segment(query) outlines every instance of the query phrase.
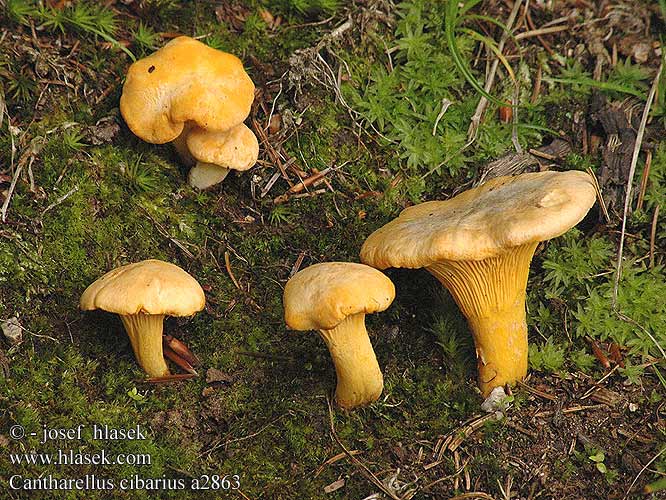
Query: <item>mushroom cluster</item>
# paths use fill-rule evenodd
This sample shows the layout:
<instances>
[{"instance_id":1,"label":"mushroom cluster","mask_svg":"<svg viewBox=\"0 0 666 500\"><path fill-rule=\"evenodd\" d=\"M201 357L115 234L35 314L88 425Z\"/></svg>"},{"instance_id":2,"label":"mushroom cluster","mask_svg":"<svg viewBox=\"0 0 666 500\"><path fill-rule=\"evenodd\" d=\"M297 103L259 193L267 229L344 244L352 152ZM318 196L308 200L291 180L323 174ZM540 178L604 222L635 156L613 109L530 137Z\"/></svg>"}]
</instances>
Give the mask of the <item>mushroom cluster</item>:
<instances>
[{"instance_id":1,"label":"mushroom cluster","mask_svg":"<svg viewBox=\"0 0 666 500\"><path fill-rule=\"evenodd\" d=\"M145 141L155 144L172 143L185 164L190 167L189 182L193 187L204 189L223 181L230 170L246 171L257 162L259 148L257 138L243 122L249 114L254 97L254 84L243 68L242 62L235 56L212 48L187 36L180 36L152 54L132 64L128 72L120 101L121 114L132 132Z\"/></svg>"},{"instance_id":2,"label":"mushroom cluster","mask_svg":"<svg viewBox=\"0 0 666 500\"><path fill-rule=\"evenodd\" d=\"M590 175L578 171L558 172L549 171L496 178L445 201L429 201L406 209L394 220L372 233L361 247L361 263L331 262L316 264L298 272L286 283L283 299L285 324L292 330L317 330L329 349L337 375L336 400L345 409L376 402L383 389L383 376L365 326L365 315L386 310L395 298L395 286L380 270L392 267L428 269L449 291L467 320L475 341L480 392L486 397L495 389L520 380L527 374L528 350L525 298L531 260L540 242L559 236L582 220L596 200L596 188ZM246 170L256 163L259 145L253 132L243 123L249 114L254 97L254 85L239 59L183 35L130 67L120 101L120 110L129 128L145 141L157 144L172 142L181 159L191 167L189 183L202 190L222 181L230 169ZM175 265L156 260L148 260L114 269L89 286L80 298L82 310L100 309L120 314L138 362L151 377L169 376L164 354L191 373L196 359L182 344L176 343L182 356L162 349L164 316L189 316L204 308L204 292L193 277Z\"/></svg>"}]
</instances>

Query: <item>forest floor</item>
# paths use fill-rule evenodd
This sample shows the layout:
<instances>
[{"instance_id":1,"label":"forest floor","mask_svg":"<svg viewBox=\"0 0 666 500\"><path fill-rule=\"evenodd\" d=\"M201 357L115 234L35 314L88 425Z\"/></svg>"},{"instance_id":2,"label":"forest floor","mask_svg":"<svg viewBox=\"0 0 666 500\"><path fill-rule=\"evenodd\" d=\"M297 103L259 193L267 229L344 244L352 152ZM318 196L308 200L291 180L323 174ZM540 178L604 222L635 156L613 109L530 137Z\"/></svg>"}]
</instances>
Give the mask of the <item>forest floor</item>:
<instances>
[{"instance_id":1,"label":"forest floor","mask_svg":"<svg viewBox=\"0 0 666 500\"><path fill-rule=\"evenodd\" d=\"M666 478L666 113L666 77L660 78L666 3L635 0L486 1L478 2L359 0L270 0L177 2L173 0L63 1L1 0L0 25L0 320L20 326L21 342L0 344L0 498L485 499L643 499L645 486ZM379 402L347 412L332 403L335 375L326 347L316 333L287 331L283 321L282 294L286 281L298 270L322 261L356 261L364 238L414 203L446 198L492 176L545 169L594 171L601 187L607 216L598 203L576 229L538 247L527 284L531 375L507 399L503 417L484 413L476 384L474 351L467 325L448 293L425 270L388 269L398 293L388 311L368 316L367 324L386 383ZM260 139L260 158L255 168L201 193L187 186L187 173L170 146L146 144L129 131L117 108L128 66L182 33L241 58L257 89L248 124ZM85 287L111 268L149 258L174 262L194 276L206 291L207 309L191 318L168 318L164 330L187 344L202 360L198 378L167 384L147 384L117 315L79 311L78 300ZM120 465L17 463L17 454L58 454L58 450L150 456L149 465ZM89 478L93 475L112 490L28 491L33 478ZM94 423L124 430L140 425L147 434L142 440L98 440L89 432ZM42 443L42 429L75 429L83 424L83 435ZM622 273L613 299L619 243L623 241ZM482 87L493 97L474 121ZM321 179L299 190L299 182L317 173ZM135 490L120 481L134 478Z\"/></svg>"}]
</instances>

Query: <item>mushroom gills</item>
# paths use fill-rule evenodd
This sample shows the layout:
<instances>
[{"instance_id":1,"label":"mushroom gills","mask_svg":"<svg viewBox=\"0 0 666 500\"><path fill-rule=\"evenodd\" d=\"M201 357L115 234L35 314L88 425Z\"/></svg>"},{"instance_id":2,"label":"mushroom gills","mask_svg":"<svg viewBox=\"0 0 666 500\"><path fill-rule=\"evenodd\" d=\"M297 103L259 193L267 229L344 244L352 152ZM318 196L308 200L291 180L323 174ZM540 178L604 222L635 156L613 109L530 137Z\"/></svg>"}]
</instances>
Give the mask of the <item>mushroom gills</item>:
<instances>
[{"instance_id":1,"label":"mushroom gills","mask_svg":"<svg viewBox=\"0 0 666 500\"><path fill-rule=\"evenodd\" d=\"M479 385L482 393L487 396L493 388L518 381L527 374L528 358L528 344L525 305L526 289L530 263L538 243L530 243L510 248L497 256L477 261L445 261L432 264L427 268L449 291L467 319L474 338L477 355Z\"/></svg>"},{"instance_id":2,"label":"mushroom gills","mask_svg":"<svg viewBox=\"0 0 666 500\"><path fill-rule=\"evenodd\" d=\"M147 314L140 313L131 315L120 315L122 321L131 343L137 361L140 365L150 377L164 377L169 375L170 373L164 358L162 345L163 321L165 316L161 314Z\"/></svg>"}]
</instances>

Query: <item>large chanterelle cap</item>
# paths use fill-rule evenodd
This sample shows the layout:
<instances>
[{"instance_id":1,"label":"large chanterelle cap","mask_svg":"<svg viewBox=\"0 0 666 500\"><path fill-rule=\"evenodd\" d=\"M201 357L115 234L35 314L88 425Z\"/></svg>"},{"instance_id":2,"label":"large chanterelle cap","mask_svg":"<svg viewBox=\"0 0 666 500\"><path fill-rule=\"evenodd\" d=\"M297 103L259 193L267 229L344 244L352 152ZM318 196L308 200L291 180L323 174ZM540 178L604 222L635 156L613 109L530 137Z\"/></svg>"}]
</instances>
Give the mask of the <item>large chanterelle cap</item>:
<instances>
[{"instance_id":1,"label":"large chanterelle cap","mask_svg":"<svg viewBox=\"0 0 666 500\"><path fill-rule=\"evenodd\" d=\"M482 185L464 192L448 200L427 202L407 208L395 219L373 233L366 241L361 250L361 261L380 269L392 267L421 268L442 260L480 260L499 255L508 248L550 239L562 234L582 220L597 198L593 182L588 174L578 171L556 172L548 171L492 179Z\"/></svg>"},{"instance_id":2,"label":"large chanterelle cap","mask_svg":"<svg viewBox=\"0 0 666 500\"><path fill-rule=\"evenodd\" d=\"M383 377L366 330L364 320L366 314L385 310L394 299L395 289L390 279L377 270L361 264L340 262L332 262L313 265L299 272L290 279L285 288L284 295L285 322L289 328L297 330L318 330L328 347L335 366L337 379L336 400L341 407L348 408L370 403L378 398L383 388Z\"/></svg>"},{"instance_id":3,"label":"large chanterelle cap","mask_svg":"<svg viewBox=\"0 0 666 500\"><path fill-rule=\"evenodd\" d=\"M120 315L131 342L137 360L144 370L152 377L165 377L169 372L163 356L162 342L163 320L165 316L189 316L203 309L205 302L205 296L201 287L193 277L176 265L157 260L146 260L117 268L105 274L86 289L80 298L80 309L85 310L99 309Z\"/></svg>"},{"instance_id":4,"label":"large chanterelle cap","mask_svg":"<svg viewBox=\"0 0 666 500\"><path fill-rule=\"evenodd\" d=\"M243 122L249 113L254 96L254 84L245 71L241 61L233 55L217 50L189 37L183 36L173 40L154 53L132 64L129 69L120 102L120 109L124 119L133 133L147 142L161 144L172 141L180 135L186 122L193 122L200 127L212 130L227 130Z\"/></svg>"},{"instance_id":5,"label":"large chanterelle cap","mask_svg":"<svg viewBox=\"0 0 666 500\"><path fill-rule=\"evenodd\" d=\"M526 375L528 350L525 311L525 294L531 259L539 242L561 235L582 220L595 201L596 193L592 178L582 171L530 173L511 177L499 177L446 201L427 202L405 209L399 217L371 234L361 249L361 261L380 269L389 267L426 268L449 290L467 319L475 339L480 389L486 396L496 387L519 380Z\"/></svg>"}]
</instances>

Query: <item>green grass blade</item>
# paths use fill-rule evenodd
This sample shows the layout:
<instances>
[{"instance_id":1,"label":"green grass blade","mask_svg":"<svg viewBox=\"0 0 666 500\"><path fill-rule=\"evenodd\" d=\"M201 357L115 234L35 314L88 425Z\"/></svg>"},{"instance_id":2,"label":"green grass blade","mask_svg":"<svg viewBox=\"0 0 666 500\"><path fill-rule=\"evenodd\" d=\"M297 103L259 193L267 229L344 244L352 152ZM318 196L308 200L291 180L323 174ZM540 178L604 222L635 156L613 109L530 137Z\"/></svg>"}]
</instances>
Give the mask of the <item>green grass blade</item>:
<instances>
[{"instance_id":1,"label":"green grass blade","mask_svg":"<svg viewBox=\"0 0 666 500\"><path fill-rule=\"evenodd\" d=\"M445 32L447 43L457 70L461 73L467 82L478 92L491 102L501 106L510 105L510 104L502 101L487 92L481 84L472 73L465 61L460 53L456 40L456 34L455 34L457 22L459 18L458 5L456 1L450 1L447 7L447 11L445 23Z\"/></svg>"},{"instance_id":2,"label":"green grass blade","mask_svg":"<svg viewBox=\"0 0 666 500\"><path fill-rule=\"evenodd\" d=\"M609 82L604 82L585 77L575 78L568 78L546 77L542 80L549 82L577 85L582 85L597 88L606 91L614 91L627 94L632 95L642 100L646 100L646 94L634 89L622 85Z\"/></svg>"}]
</instances>

